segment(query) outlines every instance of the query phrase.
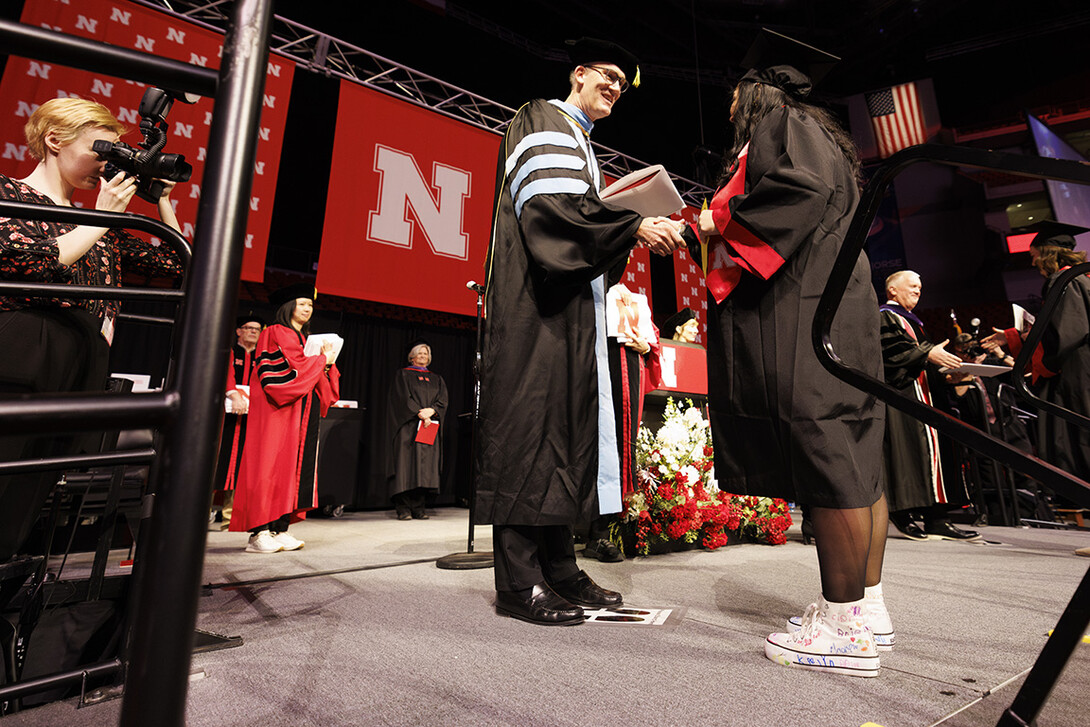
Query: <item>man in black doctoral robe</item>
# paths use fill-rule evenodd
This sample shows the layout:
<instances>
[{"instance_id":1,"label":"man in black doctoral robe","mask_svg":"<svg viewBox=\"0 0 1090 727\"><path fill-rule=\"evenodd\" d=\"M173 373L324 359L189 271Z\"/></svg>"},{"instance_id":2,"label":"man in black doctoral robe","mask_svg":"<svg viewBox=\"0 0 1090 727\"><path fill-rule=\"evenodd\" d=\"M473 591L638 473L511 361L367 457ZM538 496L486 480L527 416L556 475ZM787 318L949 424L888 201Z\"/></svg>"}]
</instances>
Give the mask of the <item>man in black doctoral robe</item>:
<instances>
[{"instance_id":1,"label":"man in black doctoral robe","mask_svg":"<svg viewBox=\"0 0 1090 727\"><path fill-rule=\"evenodd\" d=\"M883 459L886 491L891 521L907 538L918 540L933 538L963 540L978 538L978 533L957 528L948 520L947 513L952 501L966 499L964 485L944 479L937 431L891 406L887 412ZM946 340L937 345L928 340L921 320L912 312L919 300L922 288L920 276L913 271L903 270L890 275L886 282L887 302L881 306L881 341L886 381L892 386L928 405L933 405L931 386L927 377L927 365L956 369L962 363L958 356L945 350ZM922 516L924 524L922 530L913 518L916 513Z\"/></svg>"},{"instance_id":2,"label":"man in black doctoral robe","mask_svg":"<svg viewBox=\"0 0 1090 727\"><path fill-rule=\"evenodd\" d=\"M635 57L613 43L585 38L571 44L570 93L565 101L533 100L521 108L509 126L499 152L494 223L487 261L479 433L477 452L477 522L493 526L498 612L535 623L566 626L584 622L581 605L600 607L620 604L621 595L598 587L575 563L571 526L621 509L619 472L605 338L605 272L624 259L637 242L666 255L682 243L674 222L647 217L603 203L598 194L602 179L588 136L595 121L607 116L627 85L639 85Z\"/></svg>"}]
</instances>

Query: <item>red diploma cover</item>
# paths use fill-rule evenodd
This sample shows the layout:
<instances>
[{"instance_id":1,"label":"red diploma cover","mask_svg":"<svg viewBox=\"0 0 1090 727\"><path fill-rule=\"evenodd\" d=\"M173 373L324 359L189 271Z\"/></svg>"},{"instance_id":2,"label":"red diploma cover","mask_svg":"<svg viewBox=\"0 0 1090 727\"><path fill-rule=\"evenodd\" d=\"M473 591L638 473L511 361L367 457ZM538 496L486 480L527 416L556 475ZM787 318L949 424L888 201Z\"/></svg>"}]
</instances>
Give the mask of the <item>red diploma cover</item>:
<instances>
[{"instance_id":1,"label":"red diploma cover","mask_svg":"<svg viewBox=\"0 0 1090 727\"><path fill-rule=\"evenodd\" d=\"M432 445L435 443L439 427L439 423L435 420L431 420L431 424L425 427L422 419L418 426L418 430L415 439L417 443Z\"/></svg>"}]
</instances>

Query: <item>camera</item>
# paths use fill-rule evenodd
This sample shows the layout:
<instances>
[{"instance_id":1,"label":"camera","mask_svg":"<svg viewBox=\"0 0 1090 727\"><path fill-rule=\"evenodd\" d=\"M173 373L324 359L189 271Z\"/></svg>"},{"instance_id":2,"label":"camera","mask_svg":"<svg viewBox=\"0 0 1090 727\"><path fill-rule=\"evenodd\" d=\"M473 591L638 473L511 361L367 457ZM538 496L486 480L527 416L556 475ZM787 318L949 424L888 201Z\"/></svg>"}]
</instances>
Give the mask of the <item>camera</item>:
<instances>
[{"instance_id":1,"label":"camera","mask_svg":"<svg viewBox=\"0 0 1090 727\"><path fill-rule=\"evenodd\" d=\"M193 167L186 162L183 155L161 152L166 143L166 117L177 96L171 92L150 86L144 94L138 110L141 120L139 128L144 138L137 149L123 142L95 141L92 148L100 158L107 161L104 177L111 178L121 171L137 179L136 195L155 205L164 192L163 179L175 182L189 181Z\"/></svg>"}]
</instances>

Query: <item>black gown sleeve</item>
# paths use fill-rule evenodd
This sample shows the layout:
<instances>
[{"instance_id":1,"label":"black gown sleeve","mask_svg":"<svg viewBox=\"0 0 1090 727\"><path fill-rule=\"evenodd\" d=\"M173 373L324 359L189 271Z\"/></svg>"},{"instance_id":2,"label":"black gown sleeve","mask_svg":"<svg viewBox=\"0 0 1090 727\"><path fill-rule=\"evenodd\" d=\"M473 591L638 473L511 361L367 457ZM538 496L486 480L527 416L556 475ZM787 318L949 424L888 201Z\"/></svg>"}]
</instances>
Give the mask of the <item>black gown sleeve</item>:
<instances>
[{"instance_id":1,"label":"black gown sleeve","mask_svg":"<svg viewBox=\"0 0 1090 727\"><path fill-rule=\"evenodd\" d=\"M816 230L829 215L828 207L836 195L828 180L837 178L836 169L843 161L838 147L819 124L794 110L785 107L772 112L758 124L750 141L745 173L747 191L729 199L730 219L719 231L731 248L731 255L743 262L745 268L764 279L771 277L800 246L812 238Z\"/></svg>"},{"instance_id":2,"label":"black gown sleeve","mask_svg":"<svg viewBox=\"0 0 1090 727\"><path fill-rule=\"evenodd\" d=\"M881 314L881 343L886 382L900 390L910 385L924 370L927 364L927 357L934 344L927 342L918 342L912 339L903 328L895 315L883 310Z\"/></svg>"}]
</instances>

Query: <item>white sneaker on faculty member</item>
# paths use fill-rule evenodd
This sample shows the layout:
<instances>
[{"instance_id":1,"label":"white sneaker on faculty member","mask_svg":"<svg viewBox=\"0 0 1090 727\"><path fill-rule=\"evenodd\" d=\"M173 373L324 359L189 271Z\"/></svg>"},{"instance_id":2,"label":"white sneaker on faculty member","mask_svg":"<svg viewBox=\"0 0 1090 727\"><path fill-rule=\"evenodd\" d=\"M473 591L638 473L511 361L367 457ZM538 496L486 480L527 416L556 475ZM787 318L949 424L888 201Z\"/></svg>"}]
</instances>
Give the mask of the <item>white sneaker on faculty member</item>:
<instances>
[{"instance_id":1,"label":"white sneaker on faculty member","mask_svg":"<svg viewBox=\"0 0 1090 727\"><path fill-rule=\"evenodd\" d=\"M305 542L297 538L285 531L273 534L273 540L281 545L283 550L288 551L298 550L304 546Z\"/></svg>"},{"instance_id":2,"label":"white sneaker on faculty member","mask_svg":"<svg viewBox=\"0 0 1090 727\"><path fill-rule=\"evenodd\" d=\"M285 546L276 540L268 530L263 530L255 534L250 536L245 552L256 553L274 553L283 550Z\"/></svg>"}]
</instances>

